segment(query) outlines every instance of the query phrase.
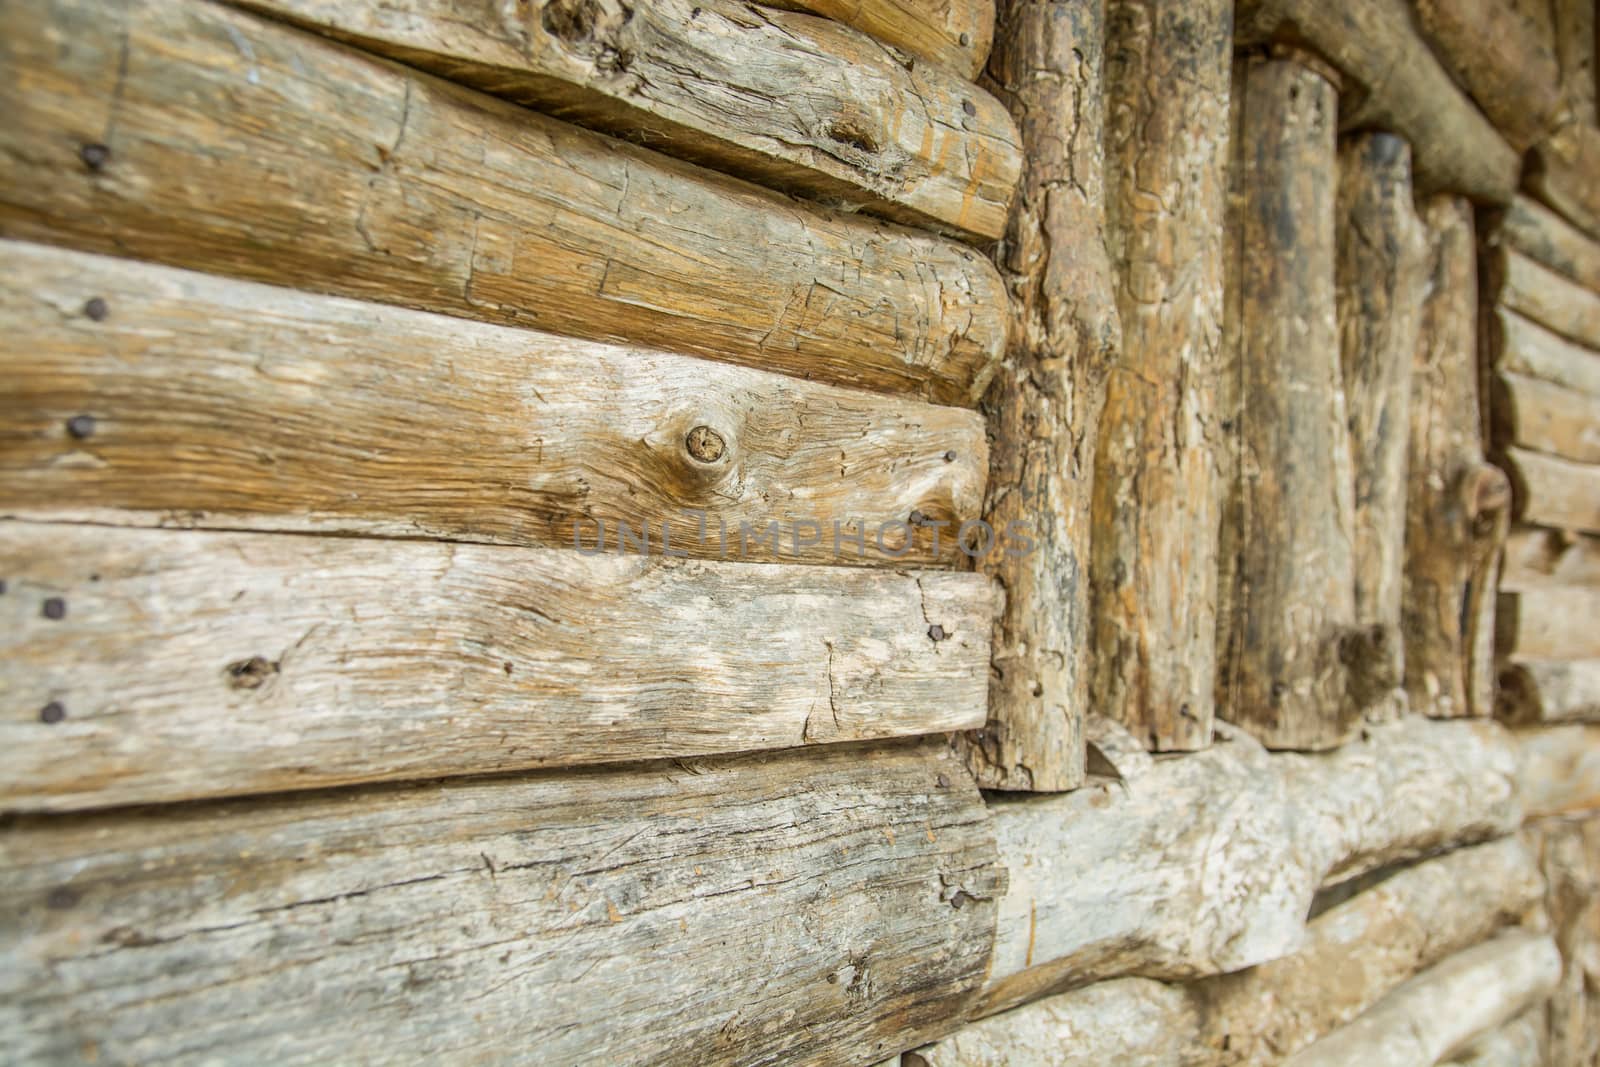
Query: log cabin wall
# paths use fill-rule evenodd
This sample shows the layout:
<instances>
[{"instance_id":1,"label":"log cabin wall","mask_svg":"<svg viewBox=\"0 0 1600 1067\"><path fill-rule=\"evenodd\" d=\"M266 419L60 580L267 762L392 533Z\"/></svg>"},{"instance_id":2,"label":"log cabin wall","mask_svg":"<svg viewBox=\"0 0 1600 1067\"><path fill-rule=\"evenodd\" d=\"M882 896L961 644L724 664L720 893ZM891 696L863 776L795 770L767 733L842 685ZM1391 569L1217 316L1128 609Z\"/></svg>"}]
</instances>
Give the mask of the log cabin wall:
<instances>
[{"instance_id":1,"label":"log cabin wall","mask_svg":"<svg viewBox=\"0 0 1600 1067\"><path fill-rule=\"evenodd\" d=\"M1600 169L1594 0L789 0L768 6L719 0L11 0L0 46L0 616L0 1008L9 1062L899 1064L1593 1064L1600 1058Z\"/></svg>"}]
</instances>

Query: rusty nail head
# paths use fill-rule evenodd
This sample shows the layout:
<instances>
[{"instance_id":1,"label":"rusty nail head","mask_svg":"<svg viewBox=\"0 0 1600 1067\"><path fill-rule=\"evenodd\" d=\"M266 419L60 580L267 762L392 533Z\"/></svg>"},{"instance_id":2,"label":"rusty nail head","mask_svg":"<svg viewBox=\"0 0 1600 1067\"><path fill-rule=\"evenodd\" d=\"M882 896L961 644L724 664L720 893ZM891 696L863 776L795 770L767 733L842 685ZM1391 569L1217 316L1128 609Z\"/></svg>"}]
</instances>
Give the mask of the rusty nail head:
<instances>
[{"instance_id":1,"label":"rusty nail head","mask_svg":"<svg viewBox=\"0 0 1600 1067\"><path fill-rule=\"evenodd\" d=\"M40 720L47 724L55 724L61 722L65 717L65 707L58 701L52 700L42 707L39 713Z\"/></svg>"},{"instance_id":2,"label":"rusty nail head","mask_svg":"<svg viewBox=\"0 0 1600 1067\"><path fill-rule=\"evenodd\" d=\"M45 618L53 620L60 620L66 616L66 603L62 597L50 597L43 602L42 613Z\"/></svg>"},{"instance_id":3,"label":"rusty nail head","mask_svg":"<svg viewBox=\"0 0 1600 1067\"><path fill-rule=\"evenodd\" d=\"M73 438L81 440L89 438L96 430L96 421L92 415L84 414L79 414L68 419L66 425L67 431Z\"/></svg>"},{"instance_id":4,"label":"rusty nail head","mask_svg":"<svg viewBox=\"0 0 1600 1067\"><path fill-rule=\"evenodd\" d=\"M101 169L109 159L110 151L106 145L99 143L89 143L83 145L80 150L80 158L89 169L97 171Z\"/></svg>"},{"instance_id":5,"label":"rusty nail head","mask_svg":"<svg viewBox=\"0 0 1600 1067\"><path fill-rule=\"evenodd\" d=\"M110 312L107 303L103 298L97 296L89 299L86 303L84 309L86 315L93 321L104 321Z\"/></svg>"}]
</instances>

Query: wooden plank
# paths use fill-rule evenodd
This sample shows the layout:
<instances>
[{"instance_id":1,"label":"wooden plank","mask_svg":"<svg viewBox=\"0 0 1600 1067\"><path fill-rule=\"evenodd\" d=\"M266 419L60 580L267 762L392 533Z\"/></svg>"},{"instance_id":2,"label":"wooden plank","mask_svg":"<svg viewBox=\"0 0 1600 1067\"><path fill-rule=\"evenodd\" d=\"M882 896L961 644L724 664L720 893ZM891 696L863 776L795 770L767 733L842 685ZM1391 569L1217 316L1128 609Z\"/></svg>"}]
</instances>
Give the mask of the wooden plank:
<instances>
[{"instance_id":1,"label":"wooden plank","mask_svg":"<svg viewBox=\"0 0 1600 1067\"><path fill-rule=\"evenodd\" d=\"M983 515L992 528L1005 531L1018 521L1030 525L1038 548L1030 555L990 554L979 565L1002 584L1007 594L996 625L990 676L990 717L982 732L960 740L970 769L985 788L1054 791L1082 784L1085 758L1081 719L1090 700L1087 566L1090 547L1091 482L1106 370L1121 342L1104 243L1101 71L1105 5L1099 0L1068 6L1031 0L1003 4L991 74L997 91L1017 117L1028 153L1024 177L999 257L1013 292L1012 344L986 399L993 447Z\"/></svg>"},{"instance_id":2,"label":"wooden plank","mask_svg":"<svg viewBox=\"0 0 1600 1067\"><path fill-rule=\"evenodd\" d=\"M1515 723L1582 721L1600 722L1600 657L1592 659L1569 661L1523 661L1507 664L1500 673L1497 715L1504 721Z\"/></svg>"},{"instance_id":3,"label":"wooden plank","mask_svg":"<svg viewBox=\"0 0 1600 1067\"><path fill-rule=\"evenodd\" d=\"M1449 957L1470 948L1532 912L1542 903L1544 885L1534 854L1514 836L1410 865L1310 919L1302 945L1292 954L1244 971L1203 980L1189 988L1202 1022L1195 1044L1210 1051L1213 1063L1264 1065L1277 1063L1358 1016L1402 982Z\"/></svg>"},{"instance_id":4,"label":"wooden plank","mask_svg":"<svg viewBox=\"0 0 1600 1067\"><path fill-rule=\"evenodd\" d=\"M1448 1061L1448 1067L1545 1067L1550 1063L1570 1061L1549 1059L1545 1050L1545 1029L1543 1008L1537 1004L1512 1020L1475 1038L1467 1048Z\"/></svg>"},{"instance_id":5,"label":"wooden plank","mask_svg":"<svg viewBox=\"0 0 1600 1067\"><path fill-rule=\"evenodd\" d=\"M1361 1016L1300 1053L1282 1061L1285 1067L1345 1067L1357 1063L1372 1067L1409 1067L1440 1062L1471 1045L1478 1036L1493 1031L1553 992L1561 971L1561 958L1550 935L1513 930L1460 953L1402 985Z\"/></svg>"},{"instance_id":6,"label":"wooden plank","mask_svg":"<svg viewBox=\"0 0 1600 1067\"><path fill-rule=\"evenodd\" d=\"M1508 537L1503 557L1500 588L1504 590L1516 591L1557 586L1600 586L1600 538L1532 527L1517 527Z\"/></svg>"},{"instance_id":7,"label":"wooden plank","mask_svg":"<svg viewBox=\"0 0 1600 1067\"><path fill-rule=\"evenodd\" d=\"M1521 159L1444 70L1413 24L1405 0L1348 0L1334 5L1317 0L1239 0L1236 15L1236 41L1243 46L1282 39L1309 46L1360 87L1361 93L1348 92L1338 120L1347 129L1382 128L1402 135L1412 146L1417 182L1424 192L1455 191L1482 203L1506 203L1516 192Z\"/></svg>"},{"instance_id":8,"label":"wooden plank","mask_svg":"<svg viewBox=\"0 0 1600 1067\"><path fill-rule=\"evenodd\" d=\"M1547 885L1546 910L1564 965L1559 985L1544 1010L1539 1013L1542 1030L1547 1030L1549 1057L1540 1064L1588 1064L1600 1059L1600 1009L1592 976L1600 946L1600 819L1545 818L1529 823L1521 833L1538 854Z\"/></svg>"},{"instance_id":9,"label":"wooden plank","mask_svg":"<svg viewBox=\"0 0 1600 1067\"><path fill-rule=\"evenodd\" d=\"M1516 516L1527 523L1580 532L1600 533L1600 466L1577 463L1513 447L1506 450L1500 461L1511 476L1516 504Z\"/></svg>"},{"instance_id":10,"label":"wooden plank","mask_svg":"<svg viewBox=\"0 0 1600 1067\"><path fill-rule=\"evenodd\" d=\"M487 6L467 0L404 0L379 6L328 0L235 0L242 6L296 23L539 110L753 181L899 221L983 241L1000 237L1021 164L1016 128L999 101L937 65L906 65L866 35L825 19L716 0L650 0L644 2L552 0L533 19L523 8Z\"/></svg>"},{"instance_id":11,"label":"wooden plank","mask_svg":"<svg viewBox=\"0 0 1600 1067\"><path fill-rule=\"evenodd\" d=\"M1491 263L1491 272L1504 276L1497 295L1501 304L1591 351L1600 351L1600 295L1513 251L1507 251L1499 261Z\"/></svg>"},{"instance_id":12,"label":"wooden plank","mask_svg":"<svg viewBox=\"0 0 1600 1067\"><path fill-rule=\"evenodd\" d=\"M1502 447L1513 445L1583 463L1600 463L1600 396L1583 393L1532 377L1503 372L1494 376L1491 400L1497 443Z\"/></svg>"},{"instance_id":13,"label":"wooden plank","mask_svg":"<svg viewBox=\"0 0 1600 1067\"><path fill-rule=\"evenodd\" d=\"M1597 110L1597 51L1600 47L1600 28L1597 24L1595 0L1555 0L1552 4L1556 43L1560 62L1561 84L1564 105L1573 122L1593 127L1600 123L1600 114Z\"/></svg>"},{"instance_id":14,"label":"wooden plank","mask_svg":"<svg viewBox=\"0 0 1600 1067\"><path fill-rule=\"evenodd\" d=\"M1600 657L1600 591L1585 589L1550 589L1500 593L1496 617L1496 645L1501 658L1574 660Z\"/></svg>"},{"instance_id":15,"label":"wooden plank","mask_svg":"<svg viewBox=\"0 0 1600 1067\"><path fill-rule=\"evenodd\" d=\"M3 718L0 809L58 809L311 788L348 783L725 752L968 728L983 723L992 596L982 576L687 561L471 545L7 523L0 524L0 572L6 579L0 689L12 695Z\"/></svg>"},{"instance_id":16,"label":"wooden plank","mask_svg":"<svg viewBox=\"0 0 1600 1067\"><path fill-rule=\"evenodd\" d=\"M1504 307L1487 309L1490 328L1490 361L1504 371L1538 379L1566 389L1578 391L1592 399L1600 397L1600 353L1580 346Z\"/></svg>"},{"instance_id":17,"label":"wooden plank","mask_svg":"<svg viewBox=\"0 0 1600 1067\"><path fill-rule=\"evenodd\" d=\"M320 1063L351 1049L372 1060L755 1064L849 1064L933 1037L960 1009L988 965L996 896L1002 883L980 796L941 741L784 755L334 793L77 817L15 819L0 838L5 892L0 911L0 1012L13 1058L34 1063L80 1059L91 1050L132 1061Z\"/></svg>"},{"instance_id":18,"label":"wooden plank","mask_svg":"<svg viewBox=\"0 0 1600 1067\"><path fill-rule=\"evenodd\" d=\"M1412 707L1438 717L1488 714L1493 702L1493 620L1496 556L1506 531L1511 501L1509 482L1501 470L1485 462L1479 412L1477 258L1472 207L1464 199L1438 195L1421 206L1430 248L1412 380L1402 615L1406 690Z\"/></svg>"},{"instance_id":19,"label":"wooden plank","mask_svg":"<svg viewBox=\"0 0 1600 1067\"><path fill-rule=\"evenodd\" d=\"M1305 920L1317 889L1401 860L1513 832L1523 820L1513 794L1515 750L1505 731L1494 724L1414 718L1370 728L1368 737L1326 754L1268 754L1245 734L1220 726L1213 748L1179 758L1116 764L1124 782L1100 777L1076 792L991 806L1000 854L1010 871L1010 886L1000 905L994 965L976 1014L985 1016L1074 984L1127 974L1183 980L1243 969L1286 955L1300 946Z\"/></svg>"},{"instance_id":20,"label":"wooden plank","mask_svg":"<svg viewBox=\"0 0 1600 1067\"><path fill-rule=\"evenodd\" d=\"M1553 211L1528 196L1518 195L1499 217L1490 232L1511 247L1592 290L1600 290L1600 244L1592 240Z\"/></svg>"},{"instance_id":21,"label":"wooden plank","mask_svg":"<svg viewBox=\"0 0 1600 1067\"><path fill-rule=\"evenodd\" d=\"M1534 725L1513 732L1517 750L1517 795L1529 818L1583 815L1600 810L1600 726L1589 724Z\"/></svg>"},{"instance_id":22,"label":"wooden plank","mask_svg":"<svg viewBox=\"0 0 1600 1067\"><path fill-rule=\"evenodd\" d=\"M1421 325L1420 316L1432 268L1428 239L1413 203L1410 150L1402 139L1383 132L1367 132L1344 139L1339 150L1336 300L1340 355L1354 475L1353 575L1356 621L1382 636L1373 652L1383 660L1373 668L1396 683L1396 690L1378 698L1372 714L1398 714L1404 711L1405 644L1401 636L1407 530L1408 456L1410 447L1412 376Z\"/></svg>"},{"instance_id":23,"label":"wooden plank","mask_svg":"<svg viewBox=\"0 0 1600 1067\"><path fill-rule=\"evenodd\" d=\"M853 391L697 359L493 326L29 244L0 241L0 310L9 331L0 348L0 508L11 514L130 523L355 533L598 549L622 550L622 524L648 539L628 549L712 558L899 566L966 562L957 542L962 522L978 514L986 470L984 424L976 413ZM936 551L933 528L906 525L912 511L949 526Z\"/></svg>"},{"instance_id":24,"label":"wooden plank","mask_svg":"<svg viewBox=\"0 0 1600 1067\"><path fill-rule=\"evenodd\" d=\"M1600 129L1580 122L1569 122L1531 151L1524 179L1525 187L1536 197L1592 239L1600 241L1600 189L1596 188L1594 175L1600 172Z\"/></svg>"},{"instance_id":25,"label":"wooden plank","mask_svg":"<svg viewBox=\"0 0 1600 1067\"><path fill-rule=\"evenodd\" d=\"M1154 750L1194 750L1210 744L1216 684L1216 633L1220 426L1217 385L1220 372L1232 39L1232 0L1160 5L1112 0L1108 36L1108 231L1124 345L1108 376L1094 474L1091 582L1096 710L1126 724Z\"/></svg>"},{"instance_id":26,"label":"wooden plank","mask_svg":"<svg viewBox=\"0 0 1600 1067\"><path fill-rule=\"evenodd\" d=\"M997 272L968 248L867 220L813 209L253 16L208 4L133 0L110 11L90 0L20 0L0 48L0 103L9 119L0 133L0 233L323 292L598 339L640 343L835 382L969 405L981 392L1006 340L1006 295Z\"/></svg>"},{"instance_id":27,"label":"wooden plank","mask_svg":"<svg viewBox=\"0 0 1600 1067\"><path fill-rule=\"evenodd\" d=\"M996 16L995 0L776 0L773 6L809 12L847 24L909 55L943 66L966 78L976 78L984 68L994 35Z\"/></svg>"},{"instance_id":28,"label":"wooden plank","mask_svg":"<svg viewBox=\"0 0 1600 1067\"><path fill-rule=\"evenodd\" d=\"M1418 28L1443 66L1484 112L1514 150L1524 152L1551 131L1562 118L1563 101L1561 73L1553 37L1541 33L1539 25L1505 0L1410 0Z\"/></svg>"},{"instance_id":29,"label":"wooden plank","mask_svg":"<svg viewBox=\"0 0 1600 1067\"><path fill-rule=\"evenodd\" d=\"M1257 59L1248 66L1239 136L1246 147L1240 210L1243 259L1240 289L1238 438L1243 461L1234 475L1238 497L1233 599L1219 717L1250 729L1270 748L1327 748L1343 743L1358 728L1368 704L1389 693L1400 679L1386 675L1370 631L1357 625L1353 586L1353 472L1335 319L1336 90L1324 77L1294 59Z\"/></svg>"}]
</instances>

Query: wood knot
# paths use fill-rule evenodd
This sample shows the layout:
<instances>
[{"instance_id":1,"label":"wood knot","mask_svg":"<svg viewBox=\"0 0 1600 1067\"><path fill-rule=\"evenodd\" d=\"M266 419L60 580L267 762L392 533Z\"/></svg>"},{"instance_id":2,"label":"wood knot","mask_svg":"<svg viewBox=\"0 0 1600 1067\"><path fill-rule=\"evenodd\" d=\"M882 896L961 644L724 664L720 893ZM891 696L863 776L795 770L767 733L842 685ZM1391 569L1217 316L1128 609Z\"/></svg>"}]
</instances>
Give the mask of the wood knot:
<instances>
[{"instance_id":1,"label":"wood knot","mask_svg":"<svg viewBox=\"0 0 1600 1067\"><path fill-rule=\"evenodd\" d=\"M726 450L726 442L718 432L705 425L699 425L690 430L685 439L685 447L692 458L701 463L714 463L722 459Z\"/></svg>"},{"instance_id":2,"label":"wood knot","mask_svg":"<svg viewBox=\"0 0 1600 1067\"><path fill-rule=\"evenodd\" d=\"M109 148L101 143L87 143L80 148L80 159L89 170L99 172L109 160L110 154Z\"/></svg>"},{"instance_id":3,"label":"wood knot","mask_svg":"<svg viewBox=\"0 0 1600 1067\"><path fill-rule=\"evenodd\" d=\"M229 664L225 669L229 685L236 689L258 689L279 672L279 664L258 655Z\"/></svg>"},{"instance_id":4,"label":"wood knot","mask_svg":"<svg viewBox=\"0 0 1600 1067\"><path fill-rule=\"evenodd\" d=\"M79 414L67 419L66 428L70 436L78 440L83 440L92 436L96 428L96 419L90 414Z\"/></svg>"},{"instance_id":5,"label":"wood knot","mask_svg":"<svg viewBox=\"0 0 1600 1067\"><path fill-rule=\"evenodd\" d=\"M61 702L52 700L41 708L39 715L41 722L52 725L62 722L66 715L65 708Z\"/></svg>"},{"instance_id":6,"label":"wood knot","mask_svg":"<svg viewBox=\"0 0 1600 1067\"><path fill-rule=\"evenodd\" d=\"M104 321L108 317L109 311L108 303L102 298L97 296L85 301L84 312L87 317L96 322Z\"/></svg>"},{"instance_id":7,"label":"wood knot","mask_svg":"<svg viewBox=\"0 0 1600 1067\"><path fill-rule=\"evenodd\" d=\"M1477 467L1466 479L1463 488L1464 505L1469 516L1474 520L1487 515L1496 515L1510 506L1512 493L1510 480L1500 468L1487 464Z\"/></svg>"}]
</instances>

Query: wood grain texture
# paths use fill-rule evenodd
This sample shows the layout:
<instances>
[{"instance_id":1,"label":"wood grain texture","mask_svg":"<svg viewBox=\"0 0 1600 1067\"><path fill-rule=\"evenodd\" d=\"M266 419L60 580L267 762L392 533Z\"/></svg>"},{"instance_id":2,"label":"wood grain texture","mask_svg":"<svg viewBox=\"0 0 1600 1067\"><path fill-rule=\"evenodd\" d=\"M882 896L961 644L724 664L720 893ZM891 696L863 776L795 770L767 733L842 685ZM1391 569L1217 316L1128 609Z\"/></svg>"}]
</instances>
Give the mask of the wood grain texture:
<instances>
[{"instance_id":1,"label":"wood grain texture","mask_svg":"<svg viewBox=\"0 0 1600 1067\"><path fill-rule=\"evenodd\" d=\"M1240 236L1242 250L1238 339L1240 461L1234 476L1238 525L1233 546L1234 585L1220 717L1251 729L1270 748L1328 748L1351 737L1369 704L1390 692L1399 678L1366 672L1386 666L1367 630L1358 626L1354 596L1354 484L1336 324L1336 90L1325 78L1293 59L1255 59L1247 65L1239 136L1246 147L1241 177Z\"/></svg>"},{"instance_id":2,"label":"wood grain texture","mask_svg":"<svg viewBox=\"0 0 1600 1067\"><path fill-rule=\"evenodd\" d=\"M1597 24L1596 0L1552 0L1554 35L1559 60L1562 98L1567 114L1573 122L1593 127L1600 123L1600 114L1597 109L1597 52L1600 47L1600 28Z\"/></svg>"},{"instance_id":3,"label":"wood grain texture","mask_svg":"<svg viewBox=\"0 0 1600 1067\"><path fill-rule=\"evenodd\" d=\"M1578 1067L1600 1060L1600 951L1600 820L1590 817L1578 819L1550 818L1532 821L1521 833L1538 854L1547 885L1546 908L1563 965L1560 982L1545 1008L1537 1013L1548 1048L1548 1059L1538 1062L1556 1067Z\"/></svg>"},{"instance_id":4,"label":"wood grain texture","mask_svg":"<svg viewBox=\"0 0 1600 1067\"><path fill-rule=\"evenodd\" d=\"M1532 377L1506 372L1495 376L1492 383L1491 400L1497 443L1502 447L1513 445L1583 463L1600 463L1600 396L1584 393Z\"/></svg>"},{"instance_id":5,"label":"wood grain texture","mask_svg":"<svg viewBox=\"0 0 1600 1067\"><path fill-rule=\"evenodd\" d=\"M1489 270L1491 279L1499 282L1498 289L1492 289L1501 304L1590 351L1600 351L1600 292L1593 291L1536 262L1513 251L1508 251L1498 255L1490 255Z\"/></svg>"},{"instance_id":6,"label":"wood grain texture","mask_svg":"<svg viewBox=\"0 0 1600 1067\"><path fill-rule=\"evenodd\" d=\"M1236 40L1243 45L1282 40L1308 45L1352 81L1339 119L1346 129L1378 128L1398 133L1411 144L1418 186L1425 192L1458 192L1480 202L1499 204L1509 201L1517 189L1520 157L1443 69L1413 24L1405 0L1348 0L1334 5L1317 0L1239 0L1236 18Z\"/></svg>"},{"instance_id":7,"label":"wood grain texture","mask_svg":"<svg viewBox=\"0 0 1600 1067\"><path fill-rule=\"evenodd\" d=\"M0 522L0 573L5 579L0 689L11 695L0 723L0 809L60 809L321 787L338 784L745 750L968 728L983 722L992 595L979 575L784 567L420 542L135 530Z\"/></svg>"},{"instance_id":8,"label":"wood grain texture","mask_svg":"<svg viewBox=\"0 0 1600 1067\"><path fill-rule=\"evenodd\" d=\"M1567 124L1534 148L1530 155L1524 181L1531 193L1566 219L1592 239L1600 241L1600 191L1594 177L1600 170L1600 129L1590 124L1575 121Z\"/></svg>"},{"instance_id":9,"label":"wood grain texture","mask_svg":"<svg viewBox=\"0 0 1600 1067\"><path fill-rule=\"evenodd\" d=\"M326 1063L330 1049L357 1049L370 1061L578 1063L848 1064L932 1037L961 1006L986 969L1001 878L979 795L939 742L881 747L837 747L812 754L667 764L75 817L14 820L0 841L5 870L0 1011L14 1058L31 1062L73 1060L96 1052L142 1062Z\"/></svg>"},{"instance_id":10,"label":"wood grain texture","mask_svg":"<svg viewBox=\"0 0 1600 1067\"><path fill-rule=\"evenodd\" d=\"M1600 810L1600 726L1589 724L1555 724L1531 726L1512 731L1517 753L1517 795L1529 818L1584 816Z\"/></svg>"},{"instance_id":11,"label":"wood grain texture","mask_svg":"<svg viewBox=\"0 0 1600 1067\"><path fill-rule=\"evenodd\" d=\"M1512 481L1517 518L1525 522L1575 532L1600 533L1600 465L1582 464L1513 447L1506 449L1498 461L1507 469Z\"/></svg>"},{"instance_id":12,"label":"wood grain texture","mask_svg":"<svg viewBox=\"0 0 1600 1067\"><path fill-rule=\"evenodd\" d=\"M1478 316L1477 263L1472 206L1459 197L1431 197L1421 208L1428 238L1428 262L1412 379L1402 614L1406 690L1412 707L1438 717L1488 714L1494 698L1493 617L1497 553L1505 535L1511 504L1509 482L1501 471L1485 462L1478 387Z\"/></svg>"},{"instance_id":13,"label":"wood grain texture","mask_svg":"<svg viewBox=\"0 0 1600 1067\"><path fill-rule=\"evenodd\" d=\"M1405 142L1392 134L1373 132L1346 137L1339 149L1338 226L1336 289L1340 355L1354 475L1353 573L1356 620L1383 635L1376 651L1384 662L1374 670L1399 684L1405 675L1401 626L1404 595L1412 384L1423 302L1431 275L1428 241L1413 203L1410 151ZM1405 708L1405 690L1399 689L1377 702L1394 713Z\"/></svg>"},{"instance_id":14,"label":"wood grain texture","mask_svg":"<svg viewBox=\"0 0 1600 1067\"><path fill-rule=\"evenodd\" d=\"M1006 340L1006 296L998 274L968 248L884 224L815 209L252 16L203 3L130 2L109 10L90 0L19 0L0 48L0 104L9 116L0 138L0 233L487 321L665 348L845 384L970 405L981 393Z\"/></svg>"},{"instance_id":15,"label":"wood grain texture","mask_svg":"<svg viewBox=\"0 0 1600 1067\"><path fill-rule=\"evenodd\" d=\"M1600 722L1600 657L1573 661L1524 661L1507 664L1500 672L1497 714L1501 720L1517 724L1574 721Z\"/></svg>"},{"instance_id":16,"label":"wood grain texture","mask_svg":"<svg viewBox=\"0 0 1600 1067\"><path fill-rule=\"evenodd\" d=\"M1552 1061L1547 1058L1543 1006L1536 1004L1514 1019L1473 1039L1468 1047L1447 1061L1447 1067L1547 1067Z\"/></svg>"},{"instance_id":17,"label":"wood grain texture","mask_svg":"<svg viewBox=\"0 0 1600 1067\"><path fill-rule=\"evenodd\" d=\"M8 327L0 351L0 506L6 513L130 523L352 533L619 550L623 524L649 540L629 550L713 558L900 566L962 562L957 529L979 512L987 463L983 421L976 413L826 386L725 364L478 323L29 244L0 241L0 313ZM912 510L951 525L935 552L931 530L905 525ZM715 451L694 445L707 430Z\"/></svg>"},{"instance_id":18,"label":"wood grain texture","mask_svg":"<svg viewBox=\"0 0 1600 1067\"><path fill-rule=\"evenodd\" d=\"M1582 588L1562 589L1550 588L1500 593L1496 616L1496 645L1501 658L1575 660L1600 657L1600 591Z\"/></svg>"},{"instance_id":19,"label":"wood grain texture","mask_svg":"<svg viewBox=\"0 0 1600 1067\"><path fill-rule=\"evenodd\" d=\"M1218 458L1223 445L1217 394L1223 312L1223 224L1227 186L1233 0L1175 4L1113 0L1109 6L1107 93L1108 246L1116 273L1116 297L1124 344L1107 380L1106 405L1098 435L1094 489L1091 582L1094 628L1096 710L1121 721L1156 750L1194 750L1210 744L1216 682Z\"/></svg>"},{"instance_id":20,"label":"wood grain texture","mask_svg":"<svg viewBox=\"0 0 1600 1067\"><path fill-rule=\"evenodd\" d=\"M774 6L806 11L847 24L874 38L912 56L946 67L964 77L975 78L983 70L995 32L996 10L994 0L777 0Z\"/></svg>"},{"instance_id":21,"label":"wood grain texture","mask_svg":"<svg viewBox=\"0 0 1600 1067\"><path fill-rule=\"evenodd\" d=\"M1518 195L1496 219L1491 231L1511 247L1592 290L1600 290L1600 245L1548 208L1531 197Z\"/></svg>"},{"instance_id":22,"label":"wood grain texture","mask_svg":"<svg viewBox=\"0 0 1600 1067\"><path fill-rule=\"evenodd\" d=\"M991 671L989 723L961 741L969 766L982 786L999 789L1057 791L1082 784L1085 756L1081 722L1090 698L1089 564L1094 457L1107 370L1121 341L1103 238L1102 68L1105 9L1099 0L1069 5L1046 0L1010 0L1002 5L989 79L1019 121L1028 158L1006 238L996 251L1013 293L1012 343L983 404L990 417L991 464L984 508L986 520L998 530L1020 521L1031 525L1037 550L1026 556L989 555L979 565L1007 590L997 623Z\"/></svg>"},{"instance_id":23,"label":"wood grain texture","mask_svg":"<svg viewBox=\"0 0 1600 1067\"><path fill-rule=\"evenodd\" d=\"M1470 1045L1479 1035L1493 1031L1552 993L1560 976L1561 958L1550 935L1513 930L1460 953L1403 984L1358 1018L1299 1053L1282 1061L1285 1067L1345 1067L1356 1063L1377 1067L1404 1067L1441 1062Z\"/></svg>"},{"instance_id":24,"label":"wood grain texture","mask_svg":"<svg viewBox=\"0 0 1600 1067\"><path fill-rule=\"evenodd\" d=\"M1000 237L1021 163L1015 126L1000 103L959 76L930 63L907 67L870 37L828 20L720 0L653 0L646 2L547 0L539 8L468 0L409 0L373 5L324 0L234 0L245 7L313 29L527 106L759 183L906 223L982 240Z\"/></svg>"},{"instance_id":25,"label":"wood grain texture","mask_svg":"<svg viewBox=\"0 0 1600 1067\"><path fill-rule=\"evenodd\" d=\"M1291 954L1250 969L1197 982L1188 990L1202 1021L1198 1042L1209 1050L1208 1064L1275 1064L1357 1017L1407 978L1481 942L1505 926L1534 916L1543 901L1544 885L1534 853L1514 836L1462 849L1405 868L1310 919L1302 945Z\"/></svg>"},{"instance_id":26,"label":"wood grain texture","mask_svg":"<svg viewBox=\"0 0 1600 1067\"><path fill-rule=\"evenodd\" d=\"M1600 353L1578 345L1507 308L1499 307L1488 311L1489 325L1489 362L1503 371L1522 375L1585 394L1592 404L1600 395Z\"/></svg>"},{"instance_id":27,"label":"wood grain texture","mask_svg":"<svg viewBox=\"0 0 1600 1067\"><path fill-rule=\"evenodd\" d=\"M1234 971L1286 955L1299 947L1308 910L1317 889L1399 860L1513 832L1523 820L1512 791L1516 752L1504 730L1492 724L1409 719L1367 730L1369 736L1328 754L1268 754L1246 735L1220 726L1216 745L1198 754L1120 766L1123 782L1102 778L1069 795L1011 800L991 807L1000 854L1010 871L1010 886L1000 906L994 965L977 1014L997 1012L1065 987L1113 976L1189 979Z\"/></svg>"},{"instance_id":28,"label":"wood grain texture","mask_svg":"<svg viewBox=\"0 0 1600 1067\"><path fill-rule=\"evenodd\" d=\"M1552 131L1563 116L1562 80L1553 37L1542 33L1539 24L1506 0L1411 0L1410 6L1419 30L1454 81L1467 91L1514 150L1522 153Z\"/></svg>"},{"instance_id":29,"label":"wood grain texture","mask_svg":"<svg viewBox=\"0 0 1600 1067\"><path fill-rule=\"evenodd\" d=\"M1508 537L1502 561L1500 589L1512 591L1559 586L1583 586L1600 587L1600 538L1532 527L1517 527Z\"/></svg>"}]
</instances>

